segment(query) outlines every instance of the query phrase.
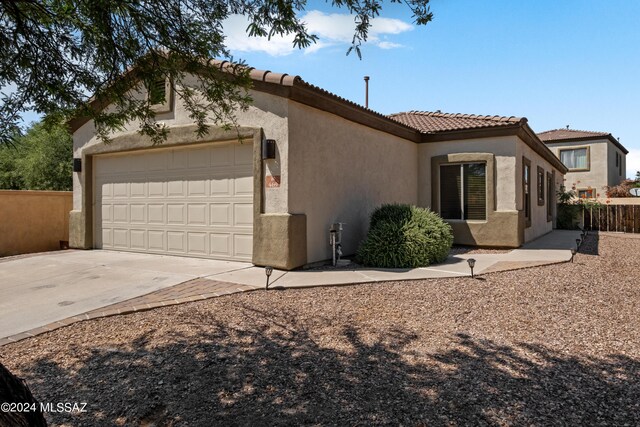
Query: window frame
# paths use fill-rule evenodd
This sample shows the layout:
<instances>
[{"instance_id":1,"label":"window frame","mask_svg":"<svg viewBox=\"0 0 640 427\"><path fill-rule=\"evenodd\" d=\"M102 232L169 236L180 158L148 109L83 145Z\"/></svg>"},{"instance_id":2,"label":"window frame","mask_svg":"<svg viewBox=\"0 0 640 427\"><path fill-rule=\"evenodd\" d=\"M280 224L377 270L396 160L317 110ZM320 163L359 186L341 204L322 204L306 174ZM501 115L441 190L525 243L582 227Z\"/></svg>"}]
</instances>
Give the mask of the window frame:
<instances>
[{"instance_id":1,"label":"window frame","mask_svg":"<svg viewBox=\"0 0 640 427\"><path fill-rule=\"evenodd\" d=\"M553 219L553 209L554 205L553 201L555 200L555 171L552 173L546 171L547 184L546 182L547 202L547 222L551 222Z\"/></svg>"},{"instance_id":2,"label":"window frame","mask_svg":"<svg viewBox=\"0 0 640 427\"><path fill-rule=\"evenodd\" d=\"M523 204L523 208L525 223L525 228L530 228L532 223L531 216L531 162L528 158L524 157L522 159L522 188ZM528 169L528 175L526 172Z\"/></svg>"},{"instance_id":3,"label":"window frame","mask_svg":"<svg viewBox=\"0 0 640 427\"><path fill-rule=\"evenodd\" d=\"M470 222L487 222L489 215L489 183L488 174L489 170L488 163L482 160L472 161L452 162L442 163L438 165L438 176L439 186L438 191L439 195L438 200L438 211L442 218L447 221ZM464 165L480 164L484 166L485 190L485 206L484 219L465 219L465 180ZM460 218L445 218L442 212L442 167L460 166Z\"/></svg>"},{"instance_id":4,"label":"window frame","mask_svg":"<svg viewBox=\"0 0 640 427\"><path fill-rule=\"evenodd\" d=\"M576 194L578 199L582 199L581 195L579 194L582 192L589 193L592 195L585 198L589 199L596 198L595 195L595 189L593 188L580 188L576 189Z\"/></svg>"},{"instance_id":5,"label":"window frame","mask_svg":"<svg viewBox=\"0 0 640 427\"><path fill-rule=\"evenodd\" d=\"M538 206L544 206L545 202L545 171L541 166L537 166L536 182L537 192L537 202Z\"/></svg>"},{"instance_id":6,"label":"window frame","mask_svg":"<svg viewBox=\"0 0 640 427\"><path fill-rule=\"evenodd\" d=\"M590 171L590 146L586 145L582 146L567 148L560 148L558 152L558 157L562 163L562 153L566 151L573 151L577 150L586 149L587 164L586 168L571 168L567 165L565 165L570 172L575 172Z\"/></svg>"}]
</instances>

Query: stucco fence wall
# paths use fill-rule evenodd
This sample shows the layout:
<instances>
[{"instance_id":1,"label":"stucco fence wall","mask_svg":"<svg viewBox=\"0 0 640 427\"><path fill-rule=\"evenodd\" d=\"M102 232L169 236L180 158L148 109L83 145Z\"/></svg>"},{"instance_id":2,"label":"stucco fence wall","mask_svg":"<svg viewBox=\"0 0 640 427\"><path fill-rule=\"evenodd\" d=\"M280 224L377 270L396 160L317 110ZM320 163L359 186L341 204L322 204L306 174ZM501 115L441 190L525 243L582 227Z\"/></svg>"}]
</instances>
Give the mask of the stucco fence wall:
<instances>
[{"instance_id":1,"label":"stucco fence wall","mask_svg":"<svg viewBox=\"0 0 640 427\"><path fill-rule=\"evenodd\" d=\"M69 241L69 213L72 208L72 192L44 191L26 191L0 190L0 256L5 256L54 250L60 249L60 241Z\"/></svg>"}]
</instances>

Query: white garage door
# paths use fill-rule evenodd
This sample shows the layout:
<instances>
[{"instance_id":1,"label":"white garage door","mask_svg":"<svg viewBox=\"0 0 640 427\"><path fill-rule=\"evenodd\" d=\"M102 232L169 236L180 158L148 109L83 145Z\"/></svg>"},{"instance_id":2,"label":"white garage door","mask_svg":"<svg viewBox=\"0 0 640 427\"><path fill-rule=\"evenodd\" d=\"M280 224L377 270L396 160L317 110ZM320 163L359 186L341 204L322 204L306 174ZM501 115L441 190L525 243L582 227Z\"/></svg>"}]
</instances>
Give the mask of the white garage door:
<instances>
[{"instance_id":1,"label":"white garage door","mask_svg":"<svg viewBox=\"0 0 640 427\"><path fill-rule=\"evenodd\" d=\"M253 212L252 143L233 143L183 148L147 150L137 153L97 156L94 161L95 196L95 244L96 248L236 260L251 260L252 248Z\"/></svg>"}]
</instances>

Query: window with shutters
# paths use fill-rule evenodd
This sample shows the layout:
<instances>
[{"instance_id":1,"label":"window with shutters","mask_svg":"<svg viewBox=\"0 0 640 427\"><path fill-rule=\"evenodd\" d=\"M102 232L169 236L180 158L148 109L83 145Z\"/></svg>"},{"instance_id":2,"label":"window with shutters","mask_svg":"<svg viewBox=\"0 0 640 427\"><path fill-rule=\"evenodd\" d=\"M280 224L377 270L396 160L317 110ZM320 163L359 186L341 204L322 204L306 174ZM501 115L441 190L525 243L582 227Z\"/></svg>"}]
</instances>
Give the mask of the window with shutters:
<instances>
[{"instance_id":1,"label":"window with shutters","mask_svg":"<svg viewBox=\"0 0 640 427\"><path fill-rule=\"evenodd\" d=\"M486 163L464 163L462 164L448 164L440 166L440 214L444 219L459 220L486 220L487 199L486 180Z\"/></svg>"}]
</instances>

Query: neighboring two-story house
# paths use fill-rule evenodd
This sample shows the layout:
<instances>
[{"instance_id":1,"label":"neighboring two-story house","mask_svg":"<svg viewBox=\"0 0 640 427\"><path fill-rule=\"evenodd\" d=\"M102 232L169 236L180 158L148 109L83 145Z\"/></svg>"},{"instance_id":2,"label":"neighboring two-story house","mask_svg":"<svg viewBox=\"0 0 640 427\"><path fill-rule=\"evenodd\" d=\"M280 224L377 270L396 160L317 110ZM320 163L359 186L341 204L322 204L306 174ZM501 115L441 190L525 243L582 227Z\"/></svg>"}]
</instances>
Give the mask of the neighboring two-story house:
<instances>
[{"instance_id":1,"label":"neighboring two-story house","mask_svg":"<svg viewBox=\"0 0 640 427\"><path fill-rule=\"evenodd\" d=\"M567 129L558 129L537 133L539 137L563 163L570 170L566 175L566 184L569 188L575 184L578 197L594 198L598 196L605 197L605 187L617 185L626 178L626 157L628 150L610 133Z\"/></svg>"}]
</instances>

